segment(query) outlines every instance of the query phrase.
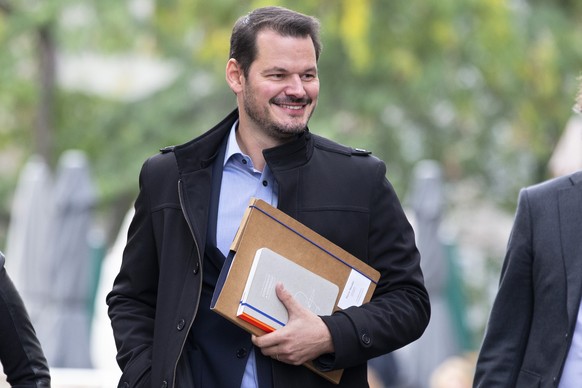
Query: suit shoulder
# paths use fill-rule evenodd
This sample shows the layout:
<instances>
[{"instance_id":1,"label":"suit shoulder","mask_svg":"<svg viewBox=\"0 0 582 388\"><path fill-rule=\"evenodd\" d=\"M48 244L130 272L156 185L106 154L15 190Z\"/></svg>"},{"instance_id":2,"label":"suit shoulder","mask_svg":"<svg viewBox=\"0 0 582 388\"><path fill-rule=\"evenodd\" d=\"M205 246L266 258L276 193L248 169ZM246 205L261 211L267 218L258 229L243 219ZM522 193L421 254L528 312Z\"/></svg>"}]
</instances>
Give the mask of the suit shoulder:
<instances>
[{"instance_id":1,"label":"suit shoulder","mask_svg":"<svg viewBox=\"0 0 582 388\"><path fill-rule=\"evenodd\" d=\"M574 174L561 176L546 180L536 184L534 184L524 189L530 193L546 193L558 190L565 187L571 187L573 184L582 183L582 173L576 173Z\"/></svg>"},{"instance_id":2,"label":"suit shoulder","mask_svg":"<svg viewBox=\"0 0 582 388\"><path fill-rule=\"evenodd\" d=\"M582 184L582 172L561 176L546 180L541 182L524 188L520 191L519 198L521 199L525 197L533 203L544 203L550 200L556 200L559 192L565 189L569 189Z\"/></svg>"},{"instance_id":3,"label":"suit shoulder","mask_svg":"<svg viewBox=\"0 0 582 388\"><path fill-rule=\"evenodd\" d=\"M582 184L582 170L581 170L569 175L569 176L574 185Z\"/></svg>"},{"instance_id":4,"label":"suit shoulder","mask_svg":"<svg viewBox=\"0 0 582 388\"><path fill-rule=\"evenodd\" d=\"M176 175L172 173L175 171L177 176L177 165L175 156L173 150L174 146L161 149L160 152L149 157L143 164L142 169L142 173L146 173L150 177L154 177L158 178Z\"/></svg>"},{"instance_id":5,"label":"suit shoulder","mask_svg":"<svg viewBox=\"0 0 582 388\"><path fill-rule=\"evenodd\" d=\"M370 156L373 152L360 148L355 148L341 144L331 140L318 135L312 135L314 139L314 146L319 149L326 151L335 153L347 156L357 156L366 157Z\"/></svg>"}]
</instances>

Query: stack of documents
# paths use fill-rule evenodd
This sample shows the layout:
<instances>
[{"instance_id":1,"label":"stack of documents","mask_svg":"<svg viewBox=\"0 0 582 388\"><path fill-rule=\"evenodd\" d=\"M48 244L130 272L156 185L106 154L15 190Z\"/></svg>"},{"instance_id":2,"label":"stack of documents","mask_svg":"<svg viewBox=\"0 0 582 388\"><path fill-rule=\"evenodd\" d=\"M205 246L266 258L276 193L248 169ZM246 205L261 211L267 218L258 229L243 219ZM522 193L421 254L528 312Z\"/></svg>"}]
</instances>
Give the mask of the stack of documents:
<instances>
[{"instance_id":1,"label":"stack of documents","mask_svg":"<svg viewBox=\"0 0 582 388\"><path fill-rule=\"evenodd\" d=\"M270 310L273 306L282 305L274 293L274 286L279 281L307 306L322 308L315 313L319 315L329 315L338 310L361 305L370 301L380 276L379 272L346 251L288 215L261 200L252 198L231 246L231 252L224 264L211 301L211 309L252 334L261 335L281 327L286 323L286 313L278 309ZM316 368L311 361L304 365L331 382L339 383L343 370L323 372ZM264 257L268 265L262 266ZM331 311L328 305L333 298Z\"/></svg>"},{"instance_id":2,"label":"stack of documents","mask_svg":"<svg viewBox=\"0 0 582 388\"><path fill-rule=\"evenodd\" d=\"M321 316L329 315L333 312L339 292L339 287L330 281L310 271L288 259L267 248L260 248L256 252L237 312L238 317L267 332L271 332L284 326L288 320L288 315L285 307L276 295L275 287L277 283L281 283L284 287L300 304L314 313Z\"/></svg>"}]
</instances>

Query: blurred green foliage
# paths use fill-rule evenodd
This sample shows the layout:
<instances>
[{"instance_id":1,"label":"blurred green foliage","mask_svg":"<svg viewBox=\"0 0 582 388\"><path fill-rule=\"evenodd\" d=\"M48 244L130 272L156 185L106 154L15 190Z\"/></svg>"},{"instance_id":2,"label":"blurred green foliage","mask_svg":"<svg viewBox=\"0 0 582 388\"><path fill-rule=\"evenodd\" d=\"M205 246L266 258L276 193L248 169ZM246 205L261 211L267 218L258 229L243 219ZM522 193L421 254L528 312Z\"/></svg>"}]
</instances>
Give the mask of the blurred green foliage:
<instances>
[{"instance_id":1,"label":"blurred green foliage","mask_svg":"<svg viewBox=\"0 0 582 388\"><path fill-rule=\"evenodd\" d=\"M224 81L230 31L236 19L258 5L284 5L321 19L324 50L320 60L321 100L310 126L313 131L355 147L367 148L388 162L388 174L401 196L406 192L412 167L418 160L430 158L440 161L451 184L465 180L476 181L484 195L511 209L519 187L547 178L547 162L570 114L581 68L582 5L576 1L442 0L431 2L364 0L277 1L203 0L50 0L0 0L0 164L0 205L2 224L7 222L11 196L20 169L35 149L35 140L39 105L38 32L42 26L53 34L56 54L73 56L90 53L108 58L132 55L172 64L179 71L172 83L142 98L130 100L57 86L54 96L54 122L50 123L53 147L48 158L53 167L62 151L72 148L86 150L101 194L101 208L107 217L122 217L118 210L128 207L137 190L137 175L142 162L162 146L187 141L212 126L236 105L234 98Z\"/></svg>"}]
</instances>

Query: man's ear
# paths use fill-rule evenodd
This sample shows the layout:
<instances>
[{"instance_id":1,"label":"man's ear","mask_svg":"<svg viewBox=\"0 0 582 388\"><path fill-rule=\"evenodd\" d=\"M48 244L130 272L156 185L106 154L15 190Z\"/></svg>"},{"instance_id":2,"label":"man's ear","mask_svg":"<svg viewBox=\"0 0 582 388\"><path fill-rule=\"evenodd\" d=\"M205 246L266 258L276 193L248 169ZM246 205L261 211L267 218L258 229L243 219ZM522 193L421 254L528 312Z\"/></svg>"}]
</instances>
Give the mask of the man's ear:
<instances>
[{"instance_id":1,"label":"man's ear","mask_svg":"<svg viewBox=\"0 0 582 388\"><path fill-rule=\"evenodd\" d=\"M237 94L241 92L243 87L243 79L244 75L238 63L235 59L231 58L227 63L226 68L226 80L229 86L234 93Z\"/></svg>"}]
</instances>

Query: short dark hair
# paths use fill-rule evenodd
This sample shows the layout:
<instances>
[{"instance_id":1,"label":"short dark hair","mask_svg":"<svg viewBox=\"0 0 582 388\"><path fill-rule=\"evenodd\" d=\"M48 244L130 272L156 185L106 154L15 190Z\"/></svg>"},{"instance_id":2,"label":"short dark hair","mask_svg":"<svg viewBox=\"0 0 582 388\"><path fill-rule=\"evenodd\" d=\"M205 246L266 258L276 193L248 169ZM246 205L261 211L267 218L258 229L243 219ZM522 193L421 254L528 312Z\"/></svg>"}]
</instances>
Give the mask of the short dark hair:
<instances>
[{"instance_id":1,"label":"short dark hair","mask_svg":"<svg viewBox=\"0 0 582 388\"><path fill-rule=\"evenodd\" d=\"M244 16L238 19L233 28L230 43L230 51L229 58L235 59L243 71L244 76L248 78L248 71L257 54L256 39L259 32L266 29L270 29L283 36L302 37L310 36L315 49L316 60L318 60L322 47L319 34L320 24L318 20L314 17L306 15L282 7L270 6L256 9Z\"/></svg>"}]
</instances>

